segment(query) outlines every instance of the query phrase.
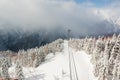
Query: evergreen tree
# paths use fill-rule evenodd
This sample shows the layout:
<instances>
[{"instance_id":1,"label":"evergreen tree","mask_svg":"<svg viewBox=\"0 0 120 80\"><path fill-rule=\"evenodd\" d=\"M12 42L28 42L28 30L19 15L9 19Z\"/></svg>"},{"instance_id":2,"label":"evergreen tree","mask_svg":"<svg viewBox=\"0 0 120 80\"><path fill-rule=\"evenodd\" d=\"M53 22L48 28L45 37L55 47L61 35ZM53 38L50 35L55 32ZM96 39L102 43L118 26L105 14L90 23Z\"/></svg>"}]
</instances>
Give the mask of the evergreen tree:
<instances>
[{"instance_id":1,"label":"evergreen tree","mask_svg":"<svg viewBox=\"0 0 120 80\"><path fill-rule=\"evenodd\" d=\"M39 55L38 54L37 52L36 55L34 62L34 67L38 67L41 63L41 59Z\"/></svg>"},{"instance_id":2,"label":"evergreen tree","mask_svg":"<svg viewBox=\"0 0 120 80\"><path fill-rule=\"evenodd\" d=\"M34 67L38 67L41 63L42 62L44 61L45 57L44 53L42 49L39 49L37 53L36 52L36 56L34 62Z\"/></svg>"},{"instance_id":3,"label":"evergreen tree","mask_svg":"<svg viewBox=\"0 0 120 80\"><path fill-rule=\"evenodd\" d=\"M8 67L11 67L12 66L12 62L10 57L11 56L7 57L7 63Z\"/></svg>"},{"instance_id":4,"label":"evergreen tree","mask_svg":"<svg viewBox=\"0 0 120 80\"><path fill-rule=\"evenodd\" d=\"M114 62L116 58L120 53L120 36L118 36L117 40L112 50L109 61L110 65L114 65L116 63Z\"/></svg>"},{"instance_id":5,"label":"evergreen tree","mask_svg":"<svg viewBox=\"0 0 120 80\"><path fill-rule=\"evenodd\" d=\"M104 62L103 62L106 69L105 72L106 70L106 74L108 74L109 64L109 56L111 47L110 49L111 44L110 46L110 41L107 41L105 45L104 57L102 58L104 58Z\"/></svg>"},{"instance_id":6,"label":"evergreen tree","mask_svg":"<svg viewBox=\"0 0 120 80\"><path fill-rule=\"evenodd\" d=\"M10 77L8 71L9 66L7 60L8 62L7 58L4 57L3 59L2 68L2 75L3 79L8 80L10 80Z\"/></svg>"},{"instance_id":7,"label":"evergreen tree","mask_svg":"<svg viewBox=\"0 0 120 80\"><path fill-rule=\"evenodd\" d=\"M117 75L117 79L120 79L120 61L118 64L118 70Z\"/></svg>"},{"instance_id":8,"label":"evergreen tree","mask_svg":"<svg viewBox=\"0 0 120 80\"><path fill-rule=\"evenodd\" d=\"M0 67L0 79L2 76L2 72Z\"/></svg>"},{"instance_id":9,"label":"evergreen tree","mask_svg":"<svg viewBox=\"0 0 120 80\"><path fill-rule=\"evenodd\" d=\"M16 69L16 76L18 79L19 80L24 80L25 79L23 74L22 67L19 63L20 62L17 62Z\"/></svg>"},{"instance_id":10,"label":"evergreen tree","mask_svg":"<svg viewBox=\"0 0 120 80\"><path fill-rule=\"evenodd\" d=\"M112 80L118 80L117 77L117 70L118 64L118 60L116 58L115 63L113 70L113 76Z\"/></svg>"}]
</instances>

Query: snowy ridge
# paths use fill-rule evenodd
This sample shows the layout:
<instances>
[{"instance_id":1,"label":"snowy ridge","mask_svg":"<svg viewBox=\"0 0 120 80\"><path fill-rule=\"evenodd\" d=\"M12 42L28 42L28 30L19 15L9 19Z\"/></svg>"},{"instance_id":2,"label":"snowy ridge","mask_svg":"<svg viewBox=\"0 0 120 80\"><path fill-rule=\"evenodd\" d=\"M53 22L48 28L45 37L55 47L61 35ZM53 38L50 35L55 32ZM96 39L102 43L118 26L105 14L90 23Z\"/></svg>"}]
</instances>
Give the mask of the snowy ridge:
<instances>
[{"instance_id":1,"label":"snowy ridge","mask_svg":"<svg viewBox=\"0 0 120 80\"><path fill-rule=\"evenodd\" d=\"M64 44L64 48L63 52L60 52L55 55L51 54L53 53L47 55L45 62L42 63L39 67L35 68L24 68L23 71L26 78L26 80L70 80L69 69L68 48L68 41L65 40L63 46ZM74 49L70 48L69 50L74 54L75 62L76 62L77 72L79 76L79 80L95 80L95 79L92 72L93 71L93 67L91 63L90 62L90 56L87 55L84 51L80 51L76 52ZM10 68L12 69L14 68ZM13 70L9 70L11 71Z\"/></svg>"},{"instance_id":2,"label":"snowy ridge","mask_svg":"<svg viewBox=\"0 0 120 80\"><path fill-rule=\"evenodd\" d=\"M12 58L12 62L9 56L3 57L3 60L0 60L0 65L2 63L0 66L2 71L0 71L0 73L1 77L6 79L11 78L15 78L25 80L120 80L120 64L119 59L120 61L120 54L119 56L120 50L120 35L115 35L115 34L111 37L99 37L98 39L94 38L87 38L87 37L84 39L71 39L67 41L68 40L59 40L52 43L39 48L32 49L27 51L20 51L17 56L18 57L14 56ZM9 68L9 72L8 74L8 70ZM3 64L2 62L4 61L4 63ZM2 76L1 74L2 72ZM9 76L10 74L10 78Z\"/></svg>"}]
</instances>

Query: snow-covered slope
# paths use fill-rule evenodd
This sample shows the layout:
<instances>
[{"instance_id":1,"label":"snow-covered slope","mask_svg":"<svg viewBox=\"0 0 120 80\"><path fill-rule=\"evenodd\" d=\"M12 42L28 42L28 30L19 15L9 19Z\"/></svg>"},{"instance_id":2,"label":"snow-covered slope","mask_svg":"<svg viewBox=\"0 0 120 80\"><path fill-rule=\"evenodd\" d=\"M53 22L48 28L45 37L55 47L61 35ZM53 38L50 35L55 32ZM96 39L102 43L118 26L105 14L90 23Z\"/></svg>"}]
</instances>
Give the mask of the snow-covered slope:
<instances>
[{"instance_id":1,"label":"snow-covered slope","mask_svg":"<svg viewBox=\"0 0 120 80\"><path fill-rule=\"evenodd\" d=\"M75 50L69 47L68 49L68 42L66 41L64 41L64 45L63 43L64 48L63 52L57 52L56 55L53 55L51 52L48 56L47 54L46 61L42 63L39 67L35 68L23 68L23 71L26 78L26 80L70 80L70 76L69 63L69 51L71 54L72 52L75 60L75 61L77 72L79 80L96 80L92 72L93 71L93 67L91 63L90 62L90 56L89 56L83 51L76 52ZM14 75L14 70L13 72L14 67L10 68L11 77L12 76Z\"/></svg>"}]
</instances>

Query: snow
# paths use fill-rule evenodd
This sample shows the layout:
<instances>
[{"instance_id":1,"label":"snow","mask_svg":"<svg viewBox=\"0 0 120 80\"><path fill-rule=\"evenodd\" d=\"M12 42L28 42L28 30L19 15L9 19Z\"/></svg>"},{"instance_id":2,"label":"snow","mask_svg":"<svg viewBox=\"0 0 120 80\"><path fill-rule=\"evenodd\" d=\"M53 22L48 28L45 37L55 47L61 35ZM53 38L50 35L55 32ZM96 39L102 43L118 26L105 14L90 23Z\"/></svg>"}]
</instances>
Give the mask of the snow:
<instances>
[{"instance_id":1,"label":"snow","mask_svg":"<svg viewBox=\"0 0 120 80\"><path fill-rule=\"evenodd\" d=\"M79 80L96 80L92 72L93 70L93 66L90 62L90 56L88 55L83 51L79 51L77 52L73 49L69 47L68 49L68 41L65 40L63 46L64 44L64 48L63 52L57 52L55 56L53 53L48 54L46 58L45 62L43 62L40 66L36 68L32 68L24 67L23 70L26 80L70 80L69 65L69 50L72 54L73 52L74 59L75 57L75 62L77 70ZM9 69L11 70L10 71L11 75L13 75L12 70L15 68L13 67Z\"/></svg>"}]
</instances>

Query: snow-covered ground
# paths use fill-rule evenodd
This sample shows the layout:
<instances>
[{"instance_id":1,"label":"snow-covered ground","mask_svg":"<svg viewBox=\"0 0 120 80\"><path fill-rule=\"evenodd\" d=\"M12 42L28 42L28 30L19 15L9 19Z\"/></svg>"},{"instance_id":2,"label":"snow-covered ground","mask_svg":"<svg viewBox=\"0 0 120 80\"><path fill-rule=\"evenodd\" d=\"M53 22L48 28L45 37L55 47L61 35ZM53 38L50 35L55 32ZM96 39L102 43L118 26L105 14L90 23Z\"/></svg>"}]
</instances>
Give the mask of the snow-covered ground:
<instances>
[{"instance_id":1,"label":"snow-covered ground","mask_svg":"<svg viewBox=\"0 0 120 80\"><path fill-rule=\"evenodd\" d=\"M77 72L79 80L96 80L92 72L93 72L93 67L91 63L90 62L90 56L88 55L83 51L76 52L75 50L69 47L69 51L68 48L68 41L65 40L63 45L64 47L64 48L63 52L57 52L56 55L53 55L53 53L51 53L48 55L47 56L45 62L42 63L39 67L35 68L23 68L23 70L26 80L70 80L70 76L69 63L69 52L73 53L73 54L75 61ZM13 72L14 67L12 67L9 72L11 73L11 76L13 76L14 70Z\"/></svg>"}]
</instances>

